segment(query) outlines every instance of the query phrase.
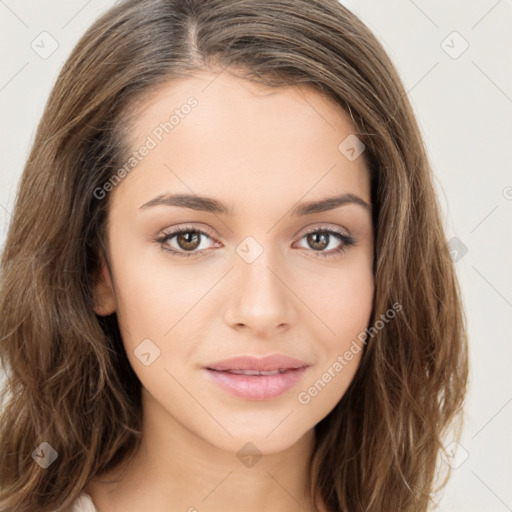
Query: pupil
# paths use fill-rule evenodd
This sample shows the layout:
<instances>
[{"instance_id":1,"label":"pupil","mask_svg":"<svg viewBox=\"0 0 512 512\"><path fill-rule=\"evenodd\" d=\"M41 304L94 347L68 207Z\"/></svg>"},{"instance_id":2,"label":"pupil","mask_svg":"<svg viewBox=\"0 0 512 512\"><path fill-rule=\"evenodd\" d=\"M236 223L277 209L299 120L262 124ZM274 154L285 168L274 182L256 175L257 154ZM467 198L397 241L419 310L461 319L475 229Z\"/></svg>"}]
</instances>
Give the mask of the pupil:
<instances>
[{"instance_id":1,"label":"pupil","mask_svg":"<svg viewBox=\"0 0 512 512\"><path fill-rule=\"evenodd\" d=\"M328 235L325 233L313 233L309 235L308 236L308 242L312 248L320 250L323 249L328 246Z\"/></svg>"},{"instance_id":2,"label":"pupil","mask_svg":"<svg viewBox=\"0 0 512 512\"><path fill-rule=\"evenodd\" d=\"M199 237L200 239L199 233L195 232L187 232L185 233L180 233L178 236L178 243L181 248L185 250L192 250L196 248L199 244Z\"/></svg>"}]
</instances>

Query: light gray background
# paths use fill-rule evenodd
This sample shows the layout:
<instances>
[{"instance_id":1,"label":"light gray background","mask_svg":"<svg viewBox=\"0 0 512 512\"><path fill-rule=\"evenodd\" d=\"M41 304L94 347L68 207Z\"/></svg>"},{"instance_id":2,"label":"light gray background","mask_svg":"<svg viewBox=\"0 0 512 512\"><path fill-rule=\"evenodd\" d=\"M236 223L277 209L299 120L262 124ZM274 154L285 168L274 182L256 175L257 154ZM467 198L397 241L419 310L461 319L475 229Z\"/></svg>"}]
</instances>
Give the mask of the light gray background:
<instances>
[{"instance_id":1,"label":"light gray background","mask_svg":"<svg viewBox=\"0 0 512 512\"><path fill-rule=\"evenodd\" d=\"M512 210L511 142L512 138L512 75L510 65L512 5L510 0L449 1L391 0L383 2L364 0L343 0L343 4L350 8L369 26L384 45L401 74L421 127L435 173L449 239L456 236L468 249L456 264L464 295L468 319L472 368L464 434L456 451L449 445L445 458L456 468L440 500L439 509L444 511L493 512L512 511L512 382L510 371L512 350L510 321L512 308L510 223ZM59 70L76 42L96 17L114 4L111 0L36 1L20 0L0 0L1 52L0 83L1 154L0 195L0 241L3 246L18 183L44 105ZM43 59L30 47L33 41L38 42L45 30L59 43L56 52ZM465 44L470 46L459 55Z\"/></svg>"}]
</instances>

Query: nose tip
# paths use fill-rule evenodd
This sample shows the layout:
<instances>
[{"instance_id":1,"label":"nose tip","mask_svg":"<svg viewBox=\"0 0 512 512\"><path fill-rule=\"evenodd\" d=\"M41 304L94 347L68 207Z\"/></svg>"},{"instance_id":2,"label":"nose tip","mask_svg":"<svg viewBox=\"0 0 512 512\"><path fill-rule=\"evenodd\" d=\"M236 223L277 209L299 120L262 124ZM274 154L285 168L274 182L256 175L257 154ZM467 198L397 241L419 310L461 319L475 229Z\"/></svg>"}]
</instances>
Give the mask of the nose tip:
<instances>
[{"instance_id":1,"label":"nose tip","mask_svg":"<svg viewBox=\"0 0 512 512\"><path fill-rule=\"evenodd\" d=\"M240 328L249 328L261 335L277 329L282 330L290 326L294 318L294 310L289 291L285 285L283 279L278 276L276 272L269 267L267 256L263 253L250 264L243 260L232 276L232 292L226 308L225 317L227 323L233 327Z\"/></svg>"}]
</instances>

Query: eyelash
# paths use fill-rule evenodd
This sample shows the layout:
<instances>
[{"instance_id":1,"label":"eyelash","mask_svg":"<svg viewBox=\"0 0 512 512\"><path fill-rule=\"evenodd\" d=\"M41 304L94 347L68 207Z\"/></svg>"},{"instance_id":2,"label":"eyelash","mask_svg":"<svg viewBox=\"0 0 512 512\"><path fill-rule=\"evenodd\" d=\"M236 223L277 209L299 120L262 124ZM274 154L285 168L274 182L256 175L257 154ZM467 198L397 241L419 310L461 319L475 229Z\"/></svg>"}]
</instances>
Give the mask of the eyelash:
<instances>
[{"instance_id":1,"label":"eyelash","mask_svg":"<svg viewBox=\"0 0 512 512\"><path fill-rule=\"evenodd\" d=\"M342 243L338 248L327 252L321 251L316 251L312 250L316 255L316 257L329 257L338 255L347 252L349 247L355 245L356 241L351 235L347 235L339 231L329 228L318 227L303 234L301 239L310 234L319 233L326 233L335 237ZM194 232L212 239L212 237L206 232L200 229L189 226L183 226L175 229L167 233L164 232L161 236L156 237L154 241L160 245L162 249L175 255L181 257L198 257L203 254L200 252L190 252L178 251L174 249L170 249L164 245L169 240L181 233L185 233Z\"/></svg>"}]
</instances>

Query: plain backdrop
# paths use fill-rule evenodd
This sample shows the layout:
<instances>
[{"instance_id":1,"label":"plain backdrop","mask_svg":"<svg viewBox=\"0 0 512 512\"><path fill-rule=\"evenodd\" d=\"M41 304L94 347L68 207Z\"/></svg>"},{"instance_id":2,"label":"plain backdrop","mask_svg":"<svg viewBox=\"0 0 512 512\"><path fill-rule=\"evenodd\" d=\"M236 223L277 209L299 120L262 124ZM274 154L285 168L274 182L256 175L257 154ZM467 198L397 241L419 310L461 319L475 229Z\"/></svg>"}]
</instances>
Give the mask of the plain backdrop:
<instances>
[{"instance_id":1,"label":"plain backdrop","mask_svg":"<svg viewBox=\"0 0 512 512\"><path fill-rule=\"evenodd\" d=\"M512 511L512 382L510 369L512 360L511 314L512 310L511 248L512 178L511 168L512 114L512 76L510 64L512 5L510 0L449 1L393 0L386 1L344 0L344 4L362 19L382 42L399 71L418 119L434 170L449 239L463 291L470 338L471 376L464 433L459 445L447 445L445 460L454 467L451 479L440 499L439 511L492 512ZM77 41L96 17L113 5L111 0L80 0L56 1L0 0L0 36L1 54L0 77L1 160L0 173L0 241L3 248L18 183L43 108L60 68Z\"/></svg>"}]
</instances>

